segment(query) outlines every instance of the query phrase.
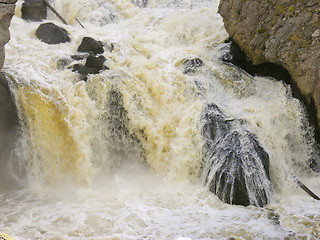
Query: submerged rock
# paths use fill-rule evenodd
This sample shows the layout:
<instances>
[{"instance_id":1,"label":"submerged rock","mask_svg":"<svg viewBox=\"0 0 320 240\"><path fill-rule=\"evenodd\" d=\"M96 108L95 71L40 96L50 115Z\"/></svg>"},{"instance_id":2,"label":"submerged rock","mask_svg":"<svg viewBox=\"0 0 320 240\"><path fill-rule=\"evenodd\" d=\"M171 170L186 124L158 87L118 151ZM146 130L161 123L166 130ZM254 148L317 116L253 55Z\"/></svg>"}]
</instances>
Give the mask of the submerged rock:
<instances>
[{"instance_id":1,"label":"submerged rock","mask_svg":"<svg viewBox=\"0 0 320 240\"><path fill-rule=\"evenodd\" d=\"M202 66L203 66L203 61L201 59L197 58L192 58L194 59L185 59L182 63L185 67L183 74L184 72L184 74L193 73L195 72L195 70Z\"/></svg>"},{"instance_id":2,"label":"submerged rock","mask_svg":"<svg viewBox=\"0 0 320 240\"><path fill-rule=\"evenodd\" d=\"M90 37L84 37L82 40L81 44L79 45L78 50L80 52L87 52L95 54L102 54L104 52L103 43L100 41L98 41Z\"/></svg>"},{"instance_id":3,"label":"submerged rock","mask_svg":"<svg viewBox=\"0 0 320 240\"><path fill-rule=\"evenodd\" d=\"M4 189L9 189L14 181L11 172L8 170L10 161L11 161L18 137L19 125L19 120L16 106L12 96L9 88L7 79L5 75L0 72L0 166L0 191Z\"/></svg>"},{"instance_id":4,"label":"submerged rock","mask_svg":"<svg viewBox=\"0 0 320 240\"><path fill-rule=\"evenodd\" d=\"M108 140L111 144L108 145L109 151L111 156L114 160L115 166L119 166L125 161L139 161L144 160L144 150L141 143L138 138L136 134L132 131L130 131L130 119L128 118L128 114L124 106L123 98L121 92L114 87L113 87L108 94L108 113L106 118L108 123L108 131L107 136Z\"/></svg>"},{"instance_id":5,"label":"submerged rock","mask_svg":"<svg viewBox=\"0 0 320 240\"><path fill-rule=\"evenodd\" d=\"M204 152L205 152L203 170L205 182L208 186L210 191L217 195L223 201L230 204L263 206L267 204L272 193L272 187L269 178L269 156L263 148L255 135L247 130L244 122L240 120L228 119L215 104L211 104L206 107L202 116L203 126L202 134L205 141Z\"/></svg>"},{"instance_id":6,"label":"submerged rock","mask_svg":"<svg viewBox=\"0 0 320 240\"><path fill-rule=\"evenodd\" d=\"M40 25L36 31L36 34L39 39L44 42L48 44L57 44L61 43L70 42L70 40L69 36L67 32L64 28L58 26L53 23L49 22L50 23L45 23Z\"/></svg>"},{"instance_id":7,"label":"submerged rock","mask_svg":"<svg viewBox=\"0 0 320 240\"><path fill-rule=\"evenodd\" d=\"M137 6L141 8L143 8L147 7L148 3L148 0L131 0L132 3Z\"/></svg>"},{"instance_id":8,"label":"submerged rock","mask_svg":"<svg viewBox=\"0 0 320 240\"><path fill-rule=\"evenodd\" d=\"M47 7L43 0L25 0L22 5L21 11L22 15L22 19L33 21L40 21L47 18Z\"/></svg>"},{"instance_id":9,"label":"submerged rock","mask_svg":"<svg viewBox=\"0 0 320 240\"><path fill-rule=\"evenodd\" d=\"M105 67L104 63L106 60L106 58L102 55L97 57L93 55L89 55L87 58L85 65L86 67L90 68L92 67L98 69L99 71L104 69Z\"/></svg>"}]
</instances>

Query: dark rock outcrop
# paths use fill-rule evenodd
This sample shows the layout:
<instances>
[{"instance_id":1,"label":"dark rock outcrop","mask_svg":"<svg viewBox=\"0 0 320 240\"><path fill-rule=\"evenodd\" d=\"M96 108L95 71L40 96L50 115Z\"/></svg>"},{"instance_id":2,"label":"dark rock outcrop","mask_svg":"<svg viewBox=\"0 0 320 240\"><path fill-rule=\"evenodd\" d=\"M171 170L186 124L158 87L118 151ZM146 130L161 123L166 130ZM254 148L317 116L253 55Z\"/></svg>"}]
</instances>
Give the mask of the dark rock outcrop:
<instances>
[{"instance_id":1,"label":"dark rock outcrop","mask_svg":"<svg viewBox=\"0 0 320 240\"><path fill-rule=\"evenodd\" d=\"M10 40L10 35L9 28L11 20L14 14L16 0L0 0L0 71L3 65L5 56L4 49L5 44Z\"/></svg>"},{"instance_id":2,"label":"dark rock outcrop","mask_svg":"<svg viewBox=\"0 0 320 240\"><path fill-rule=\"evenodd\" d=\"M17 114L17 110L10 91L6 77L3 73L0 72L0 165L1 163L0 172L0 190L9 189L14 181L10 173L8 173L10 168L9 165L15 148L18 135L19 123L19 119Z\"/></svg>"},{"instance_id":3,"label":"dark rock outcrop","mask_svg":"<svg viewBox=\"0 0 320 240\"><path fill-rule=\"evenodd\" d=\"M317 118L317 124L320 129L320 54L320 2L316 0L299 1L279 0L258 1L252 0L220 0L219 12L223 19L226 30L238 45L244 50L248 57L255 65L265 63L274 63L287 69L292 78L292 80L300 90L304 97L309 108L313 108Z\"/></svg>"},{"instance_id":4,"label":"dark rock outcrop","mask_svg":"<svg viewBox=\"0 0 320 240\"><path fill-rule=\"evenodd\" d=\"M61 43L70 42L70 38L66 30L65 29L58 26L53 23L49 22L50 23L45 23L40 25L36 31L36 34L39 39L44 42L48 44L57 44Z\"/></svg>"},{"instance_id":5,"label":"dark rock outcrop","mask_svg":"<svg viewBox=\"0 0 320 240\"><path fill-rule=\"evenodd\" d=\"M43 0L25 0L23 4L22 5L21 11L22 15L22 19L33 21L40 21L47 18L47 7Z\"/></svg>"},{"instance_id":6,"label":"dark rock outcrop","mask_svg":"<svg viewBox=\"0 0 320 240\"><path fill-rule=\"evenodd\" d=\"M202 117L203 125L202 135L205 141L204 152L205 153L204 160L203 171L205 182L208 186L210 191L217 195L223 201L227 203L246 206L248 205L263 206L267 204L272 193L272 187L269 178L269 156L263 148L255 135L246 129L246 125L242 120L228 119L215 104L210 104L205 109Z\"/></svg>"},{"instance_id":7,"label":"dark rock outcrop","mask_svg":"<svg viewBox=\"0 0 320 240\"><path fill-rule=\"evenodd\" d=\"M96 54L101 54L104 52L103 43L100 41L98 41L90 37L84 37L82 40L81 44L79 45L78 50L80 52L86 52Z\"/></svg>"}]
</instances>

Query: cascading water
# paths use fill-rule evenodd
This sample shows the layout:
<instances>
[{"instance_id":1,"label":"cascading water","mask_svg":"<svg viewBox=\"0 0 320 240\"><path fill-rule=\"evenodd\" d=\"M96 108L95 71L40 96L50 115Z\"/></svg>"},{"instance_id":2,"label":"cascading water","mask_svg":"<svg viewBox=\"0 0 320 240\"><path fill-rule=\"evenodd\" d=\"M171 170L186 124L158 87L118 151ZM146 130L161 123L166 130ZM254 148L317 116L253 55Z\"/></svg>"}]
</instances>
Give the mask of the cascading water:
<instances>
[{"instance_id":1,"label":"cascading water","mask_svg":"<svg viewBox=\"0 0 320 240\"><path fill-rule=\"evenodd\" d=\"M55 0L51 3L71 25L62 25L52 12L47 19L64 27L70 35L71 42L51 46L38 40L35 33L39 23L22 21L20 12L22 1L18 1L15 15L11 25L11 40L6 46L5 72L18 109L21 128L19 140L5 172L13 176L19 187L0 192L0 230L17 239L178 239L183 237L193 239L319 239L320 204L296 186L291 174L295 174L316 193L320 193L319 174L312 172L309 165L316 152L311 128L306 122L303 108L298 100L292 98L289 87L273 79L251 76L236 67L224 63L219 60L229 46L223 41L228 37L217 11L218 0L196 0L178 1L156 0L142 1L118 0ZM227 133L219 134L237 148L230 155L251 162L250 154L256 158L269 158L269 169L264 170L263 162L253 166L258 175L245 172L250 204L265 205L256 196L266 196L270 202L265 208L236 206L220 202L225 196L213 194L216 185L203 186L202 178L209 183L216 178L221 158L226 153L213 148L224 143L206 132L206 109L210 111L209 122L213 121L217 129L226 129ZM90 76L84 81L78 73L72 71L72 66L84 60L72 60L83 37L92 37L104 43L107 70ZM262 151L252 154L245 146ZM207 153L203 151L208 144L213 149ZM85 29L78 24L76 19L80 20ZM256 195L249 189L258 189ZM226 188L234 188L231 182ZM252 141L250 146L244 141Z\"/></svg>"}]
</instances>

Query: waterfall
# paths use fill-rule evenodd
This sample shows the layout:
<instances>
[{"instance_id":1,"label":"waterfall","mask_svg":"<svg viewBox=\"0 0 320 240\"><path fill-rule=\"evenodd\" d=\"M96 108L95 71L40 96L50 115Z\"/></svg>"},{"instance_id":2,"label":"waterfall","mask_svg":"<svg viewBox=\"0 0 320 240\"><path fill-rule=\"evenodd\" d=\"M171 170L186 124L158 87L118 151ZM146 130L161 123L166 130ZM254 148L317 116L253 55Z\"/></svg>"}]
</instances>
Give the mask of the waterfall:
<instances>
[{"instance_id":1,"label":"waterfall","mask_svg":"<svg viewBox=\"0 0 320 240\"><path fill-rule=\"evenodd\" d=\"M19 0L11 26L11 40L6 46L6 60L4 68L18 111L20 123L19 136L14 153L8 161L20 189L0 193L0 203L4 206L0 217L0 231L19 239L95 239L178 239L184 237L195 239L255 238L272 239L319 236L307 226L318 227L319 211L311 212L319 205L297 188L292 172L319 194L319 174L311 170L310 163L317 156L312 128L308 125L303 107L300 102L292 97L290 87L276 79L253 76L236 67L221 60L223 55L228 53L230 45L224 41L228 38L217 10L218 0L169 1L165 0L134 1L128 0L55 0L51 3L70 25L63 25L53 13L49 12L47 22L52 22L67 30L71 42L50 45L40 41L35 34L40 22L29 22L21 19L21 6L23 1ZM103 43L106 68L95 74L88 74L85 78L72 69L77 64L84 65L87 55L77 51L83 37L91 37ZM309 224L296 223L295 216ZM295 204L306 208L301 212L295 208ZM285 201L289 195L294 203ZM228 203L244 205L249 207L235 206ZM280 215L281 226L276 222ZM83 28L78 24L77 19L83 24Z\"/></svg>"}]
</instances>

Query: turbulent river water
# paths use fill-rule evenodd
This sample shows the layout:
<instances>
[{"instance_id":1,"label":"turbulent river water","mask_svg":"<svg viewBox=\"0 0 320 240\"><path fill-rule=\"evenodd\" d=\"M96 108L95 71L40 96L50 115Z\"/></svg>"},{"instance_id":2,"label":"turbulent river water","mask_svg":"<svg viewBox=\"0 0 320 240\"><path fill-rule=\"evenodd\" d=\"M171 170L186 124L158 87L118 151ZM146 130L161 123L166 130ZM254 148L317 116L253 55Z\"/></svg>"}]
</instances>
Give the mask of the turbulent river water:
<instances>
[{"instance_id":1,"label":"turbulent river water","mask_svg":"<svg viewBox=\"0 0 320 240\"><path fill-rule=\"evenodd\" d=\"M11 40L6 46L6 61L3 71L9 76L11 89L18 107L21 124L21 131L15 152L6 167L6 173L11 175L18 186L0 193L0 231L15 239L243 239L320 239L320 203L309 196L297 186L291 174L296 176L318 195L320 194L320 176L309 168L310 160L316 157L312 129L307 123L304 109L298 100L292 97L290 88L283 83L269 78L253 77L231 65L221 62L221 57L228 49L228 44L224 43L228 36L224 29L222 20L217 13L218 0L151 0L147 1L115 0L55 0L51 3L71 25L64 25L50 12L47 19L65 28L70 36L72 42L52 45L39 41L35 34L40 22L28 22L21 19L21 0L19 0L10 28ZM201 112L209 103L214 103L230 118L244 120L270 156L270 178L274 189L270 204L262 208L251 206L245 207L226 204L222 202L204 186L201 170L204 144L201 135ZM71 71L72 62L70 56L75 55L82 38L88 36L104 42L107 70L95 75L88 75L87 81L81 80L79 74ZM186 72L185 59L202 59L203 65L193 71ZM85 28L79 25L75 18L81 21Z\"/></svg>"}]
</instances>

